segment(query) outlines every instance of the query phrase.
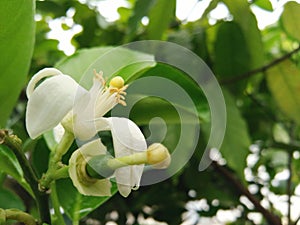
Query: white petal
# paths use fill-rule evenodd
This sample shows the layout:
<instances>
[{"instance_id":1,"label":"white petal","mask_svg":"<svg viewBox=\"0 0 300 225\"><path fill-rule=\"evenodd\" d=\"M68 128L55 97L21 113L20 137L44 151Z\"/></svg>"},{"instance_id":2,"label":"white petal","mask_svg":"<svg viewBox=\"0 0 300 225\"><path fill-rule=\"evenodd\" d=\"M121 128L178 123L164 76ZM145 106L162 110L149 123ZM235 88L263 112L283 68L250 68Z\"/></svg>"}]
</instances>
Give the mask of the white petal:
<instances>
[{"instance_id":1,"label":"white petal","mask_svg":"<svg viewBox=\"0 0 300 225\"><path fill-rule=\"evenodd\" d=\"M100 179L95 182L96 183L91 184L87 184L80 182L80 181L77 174L77 167L78 163L77 160L80 155L81 155L85 158L84 159L88 161L91 157L102 154L106 154L106 147L101 143L100 139L97 139L84 145L73 153L69 161L69 174L74 186L75 186L80 193L84 195L95 196L110 196L111 194L111 184L109 180L107 179Z\"/></svg>"},{"instance_id":2,"label":"white petal","mask_svg":"<svg viewBox=\"0 0 300 225\"><path fill-rule=\"evenodd\" d=\"M147 148L147 146L145 138L143 134L137 125L132 121L126 118L115 117L112 117L108 118L103 118L101 119L106 120L111 130L113 138L118 140L119 143L127 148L138 152L141 151L145 151ZM118 152L116 153L116 157L125 156Z\"/></svg>"},{"instance_id":3,"label":"white petal","mask_svg":"<svg viewBox=\"0 0 300 225\"><path fill-rule=\"evenodd\" d=\"M29 99L34 90L37 83L42 79L46 77L58 75L62 75L61 71L58 70L54 68L44 68L38 72L32 77L27 86L26 93L26 94Z\"/></svg>"},{"instance_id":4,"label":"white petal","mask_svg":"<svg viewBox=\"0 0 300 225\"><path fill-rule=\"evenodd\" d=\"M107 129L109 126L112 133L114 147L115 157L120 157L130 155L136 153L140 151L146 151L147 147L146 141L142 133L136 124L130 120L126 118L110 117L112 118L100 118L96 121L101 125L98 125L98 130L103 129ZM119 191L122 196L127 197L131 191L132 188L138 188L143 171L144 165L136 165L134 166L128 166L120 168L116 170L115 175ZM104 125L106 121L106 126Z\"/></svg>"},{"instance_id":5,"label":"white petal","mask_svg":"<svg viewBox=\"0 0 300 225\"><path fill-rule=\"evenodd\" d=\"M75 99L76 104L74 106L73 112L75 117L74 122L74 129L75 135L78 139L83 140L88 140L92 138L97 132L94 122L94 120L96 113L95 109L96 111L97 98L101 98L102 94L103 88L101 81L101 80L94 78L93 86L92 86L90 90L82 95L76 96L76 101Z\"/></svg>"},{"instance_id":6,"label":"white petal","mask_svg":"<svg viewBox=\"0 0 300 225\"><path fill-rule=\"evenodd\" d=\"M74 103L74 97L78 89L82 89L70 76L64 75L59 75L47 79L40 84L31 94L27 105L26 118L26 124L27 130L31 138L35 138L44 132L51 129L56 126L71 109Z\"/></svg>"}]
</instances>

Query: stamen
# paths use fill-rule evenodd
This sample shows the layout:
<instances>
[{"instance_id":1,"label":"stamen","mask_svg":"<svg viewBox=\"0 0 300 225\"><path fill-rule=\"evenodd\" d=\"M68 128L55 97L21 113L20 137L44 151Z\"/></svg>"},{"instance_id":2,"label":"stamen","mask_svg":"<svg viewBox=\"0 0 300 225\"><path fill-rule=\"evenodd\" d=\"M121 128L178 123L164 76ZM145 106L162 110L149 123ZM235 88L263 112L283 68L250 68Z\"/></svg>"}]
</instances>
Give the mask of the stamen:
<instances>
[{"instance_id":1,"label":"stamen","mask_svg":"<svg viewBox=\"0 0 300 225\"><path fill-rule=\"evenodd\" d=\"M100 81L103 87L105 86L106 82L104 78L103 77L103 72L101 71L99 71L99 74L95 69L93 70L95 78L96 79Z\"/></svg>"},{"instance_id":2,"label":"stamen","mask_svg":"<svg viewBox=\"0 0 300 225\"><path fill-rule=\"evenodd\" d=\"M122 77L116 76L118 77L114 77L110 82L109 92L112 94L116 93L116 102L124 106L126 106L127 105L125 101L125 97L127 93L125 91L128 87L128 85L124 85L124 81Z\"/></svg>"}]
</instances>

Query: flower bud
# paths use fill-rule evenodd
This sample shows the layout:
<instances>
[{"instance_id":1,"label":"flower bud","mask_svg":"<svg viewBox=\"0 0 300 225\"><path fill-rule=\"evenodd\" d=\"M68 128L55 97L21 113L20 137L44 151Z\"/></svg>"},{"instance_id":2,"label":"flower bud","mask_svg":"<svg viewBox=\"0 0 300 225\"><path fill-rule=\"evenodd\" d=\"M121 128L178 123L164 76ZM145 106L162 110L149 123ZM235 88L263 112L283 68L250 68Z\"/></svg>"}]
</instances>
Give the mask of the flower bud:
<instances>
[{"instance_id":1,"label":"flower bud","mask_svg":"<svg viewBox=\"0 0 300 225\"><path fill-rule=\"evenodd\" d=\"M171 157L167 148L163 145L159 143L155 143L151 145L150 145L148 149L147 150L147 158L148 164L154 165L153 166L154 168L159 169L163 169L167 168L170 164L171 160Z\"/></svg>"}]
</instances>

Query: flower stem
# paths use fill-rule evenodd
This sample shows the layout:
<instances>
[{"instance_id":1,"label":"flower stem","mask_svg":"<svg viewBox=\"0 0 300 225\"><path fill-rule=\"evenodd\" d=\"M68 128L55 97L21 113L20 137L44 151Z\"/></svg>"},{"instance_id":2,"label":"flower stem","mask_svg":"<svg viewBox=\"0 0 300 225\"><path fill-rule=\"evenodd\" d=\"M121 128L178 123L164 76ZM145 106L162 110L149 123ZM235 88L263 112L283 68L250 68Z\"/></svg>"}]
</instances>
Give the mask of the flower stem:
<instances>
[{"instance_id":1,"label":"flower stem","mask_svg":"<svg viewBox=\"0 0 300 225\"><path fill-rule=\"evenodd\" d=\"M55 152L54 156L53 157L53 163L56 163L61 161L62 157L68 150L71 146L74 140L74 136L73 133L66 131L65 132L61 140L57 146Z\"/></svg>"},{"instance_id":2,"label":"flower stem","mask_svg":"<svg viewBox=\"0 0 300 225\"><path fill-rule=\"evenodd\" d=\"M64 218L63 217L60 211L60 206L59 199L57 194L56 185L56 181L52 182L50 187L51 189L51 199L52 205L54 209L55 215L56 224L60 224L61 225L65 224Z\"/></svg>"},{"instance_id":3,"label":"flower stem","mask_svg":"<svg viewBox=\"0 0 300 225\"><path fill-rule=\"evenodd\" d=\"M29 184L33 192L39 211L40 218L42 222L49 223L50 223L50 216L48 202L48 196L45 194L40 192L38 186L38 179L25 155L22 150L22 141L15 135L13 135L9 134L7 130L0 130L0 144L4 144L5 145L11 149L15 155L23 171L25 179Z\"/></svg>"},{"instance_id":4,"label":"flower stem","mask_svg":"<svg viewBox=\"0 0 300 225\"><path fill-rule=\"evenodd\" d=\"M107 164L110 168L114 169L118 169L118 168L130 165L136 165L145 164L148 162L147 153L148 152L140 152L142 153L138 153L122 157L109 159L107 162Z\"/></svg>"},{"instance_id":5,"label":"flower stem","mask_svg":"<svg viewBox=\"0 0 300 225\"><path fill-rule=\"evenodd\" d=\"M71 133L67 131L66 130L60 142L57 146L55 150L55 151L50 154L49 166L47 171L42 177L39 184L39 189L43 191L45 191L49 189L52 181L56 180L57 179L68 177L69 176L65 173L67 172L66 166L61 163L62 156L66 153L72 144L74 140L74 135Z\"/></svg>"}]
</instances>

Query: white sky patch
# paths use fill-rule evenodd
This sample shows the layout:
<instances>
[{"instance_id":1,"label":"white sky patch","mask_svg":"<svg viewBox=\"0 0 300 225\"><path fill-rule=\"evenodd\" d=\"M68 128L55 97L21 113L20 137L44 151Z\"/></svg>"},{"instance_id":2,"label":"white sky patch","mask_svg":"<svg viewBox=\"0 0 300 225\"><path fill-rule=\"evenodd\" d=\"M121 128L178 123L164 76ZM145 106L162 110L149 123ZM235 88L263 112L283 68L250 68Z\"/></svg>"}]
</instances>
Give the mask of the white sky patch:
<instances>
[{"instance_id":1,"label":"white sky patch","mask_svg":"<svg viewBox=\"0 0 300 225\"><path fill-rule=\"evenodd\" d=\"M113 0L115 1L107 0L101 0L103 1L98 1L98 2L94 4L97 8L102 16L109 22L112 22L118 20L120 17L118 10L119 7L129 7L129 3L127 1L123 0Z\"/></svg>"},{"instance_id":2,"label":"white sky patch","mask_svg":"<svg viewBox=\"0 0 300 225\"><path fill-rule=\"evenodd\" d=\"M49 26L51 30L46 36L50 39L55 39L59 41L58 49L64 51L66 55L70 55L74 53L76 49L75 48L71 43L71 40L74 35L80 32L81 32L82 28L80 25L74 24L72 19L70 18L57 18L57 19L49 21ZM67 26L72 27L68 30L65 30L62 28L62 24L66 24Z\"/></svg>"},{"instance_id":3,"label":"white sky patch","mask_svg":"<svg viewBox=\"0 0 300 225\"><path fill-rule=\"evenodd\" d=\"M195 21L201 18L202 15L207 7L211 1L212 0L201 0L203 1L195 0L177 0L176 3L176 15L178 19L186 21Z\"/></svg>"},{"instance_id":4,"label":"white sky patch","mask_svg":"<svg viewBox=\"0 0 300 225\"><path fill-rule=\"evenodd\" d=\"M73 21L72 16L68 15L65 17L59 18L49 22L51 30L47 36L52 39L56 39L60 42L58 47L68 55L74 54L75 48L71 43L71 38L77 33L81 32L82 28L80 25L76 25L72 26ZM184 22L193 21L200 19L208 5L210 4L211 0L177 0L176 14L177 18L184 21ZM102 16L109 22L115 21L119 19L118 8L121 7L130 7L128 1L124 0L104 0L98 1L89 1L90 6L97 8ZM280 16L283 10L283 6L288 0L271 0L274 10L273 12L269 12L261 9L253 5L251 7L253 12L256 16L258 21L258 26L261 30L267 26L276 22ZM209 21L213 24L218 20L228 18L229 14L227 7L223 3L219 3L217 7L209 13ZM67 24L72 29L68 30L64 30L61 25L63 23ZM142 21L144 25L148 24L149 20L146 16ZM88 0L80 0L81 3L86 3ZM71 10L70 14L75 12Z\"/></svg>"},{"instance_id":5,"label":"white sky patch","mask_svg":"<svg viewBox=\"0 0 300 225\"><path fill-rule=\"evenodd\" d=\"M218 3L217 7L210 12L209 15L209 20L210 24L215 24L217 21L218 20L224 19L228 17L229 17L230 14L228 9L226 5L224 3L220 2L221 3Z\"/></svg>"}]
</instances>

